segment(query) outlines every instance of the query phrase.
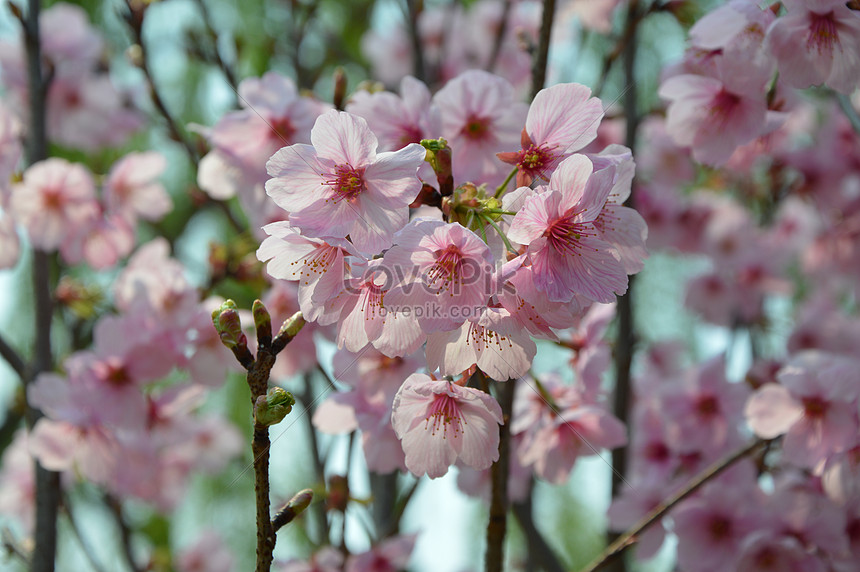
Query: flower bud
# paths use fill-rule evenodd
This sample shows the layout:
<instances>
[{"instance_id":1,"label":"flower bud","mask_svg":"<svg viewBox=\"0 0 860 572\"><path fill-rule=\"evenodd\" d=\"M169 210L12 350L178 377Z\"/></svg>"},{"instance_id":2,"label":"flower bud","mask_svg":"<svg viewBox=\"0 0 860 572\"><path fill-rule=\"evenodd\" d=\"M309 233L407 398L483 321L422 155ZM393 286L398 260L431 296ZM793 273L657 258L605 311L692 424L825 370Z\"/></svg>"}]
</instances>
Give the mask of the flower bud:
<instances>
[{"instance_id":1,"label":"flower bud","mask_svg":"<svg viewBox=\"0 0 860 572\"><path fill-rule=\"evenodd\" d=\"M227 347L231 349L247 345L247 339L245 335L242 331L241 321L235 303L231 300L227 300L216 310L212 313L213 323L223 344Z\"/></svg>"},{"instance_id":2,"label":"flower bud","mask_svg":"<svg viewBox=\"0 0 860 572\"><path fill-rule=\"evenodd\" d=\"M261 347L267 347L271 345L272 339L272 327L270 314L261 300L258 299L253 302L252 311L255 324L258 344Z\"/></svg>"},{"instance_id":3,"label":"flower bud","mask_svg":"<svg viewBox=\"0 0 860 572\"><path fill-rule=\"evenodd\" d=\"M275 355L282 350L298 333L306 323L301 312L297 312L284 322L272 344L272 351Z\"/></svg>"},{"instance_id":4,"label":"flower bud","mask_svg":"<svg viewBox=\"0 0 860 572\"><path fill-rule=\"evenodd\" d=\"M326 500L326 510L335 510L341 512L345 512L349 499L349 486L347 477L339 475L330 475L328 485L328 492Z\"/></svg>"},{"instance_id":5,"label":"flower bud","mask_svg":"<svg viewBox=\"0 0 860 572\"><path fill-rule=\"evenodd\" d=\"M255 402L254 411L254 418L256 423L266 426L270 426L278 423L283 420L286 415L290 413L295 402L294 398L290 393L279 387L274 387L269 389L265 396L259 396Z\"/></svg>"}]
</instances>

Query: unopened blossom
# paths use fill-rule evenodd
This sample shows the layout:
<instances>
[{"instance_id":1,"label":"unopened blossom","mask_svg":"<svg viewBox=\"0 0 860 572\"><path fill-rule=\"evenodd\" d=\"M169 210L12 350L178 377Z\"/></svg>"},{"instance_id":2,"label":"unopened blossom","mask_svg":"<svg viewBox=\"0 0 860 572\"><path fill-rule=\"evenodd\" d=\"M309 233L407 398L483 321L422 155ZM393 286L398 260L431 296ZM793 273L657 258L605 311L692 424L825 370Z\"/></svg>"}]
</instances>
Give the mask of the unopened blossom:
<instances>
[{"instance_id":1,"label":"unopened blossom","mask_svg":"<svg viewBox=\"0 0 860 572\"><path fill-rule=\"evenodd\" d=\"M517 152L505 152L498 155L502 161L517 166L518 172L516 180L517 186L527 186L534 180L548 181L560 161L588 145L597 136L597 130L604 113L600 99L591 96L591 89L581 84L570 83L556 85L542 90L536 95L529 108L525 126L521 136L522 149Z\"/></svg>"},{"instance_id":2,"label":"unopened blossom","mask_svg":"<svg viewBox=\"0 0 860 572\"><path fill-rule=\"evenodd\" d=\"M466 465L479 470L485 469L498 459L499 425L503 423L501 407L493 397L478 390L461 386L445 380L435 380L424 374L415 373L409 376L404 382L395 398L392 409L392 424L397 435L401 439L408 469L414 474L420 476L426 474L431 478L442 477L458 459Z\"/></svg>"},{"instance_id":3,"label":"unopened blossom","mask_svg":"<svg viewBox=\"0 0 860 572\"><path fill-rule=\"evenodd\" d=\"M386 295L386 307L399 313L409 312L415 316L425 333L453 330L486 306L492 292L493 259L489 248L476 234L457 223L449 224L437 220L415 219L395 237L395 245L385 253L384 263L398 282Z\"/></svg>"},{"instance_id":4,"label":"unopened blossom","mask_svg":"<svg viewBox=\"0 0 860 572\"><path fill-rule=\"evenodd\" d=\"M814 85L824 84L842 93L850 93L857 87L860 74L860 17L856 10L851 10L841 0L788 0L783 3L788 10L787 14L777 19L767 32L766 45L778 63L780 79L797 88L804 88Z\"/></svg>"},{"instance_id":5,"label":"unopened blossom","mask_svg":"<svg viewBox=\"0 0 860 572\"><path fill-rule=\"evenodd\" d=\"M516 147L527 113L527 105L515 100L513 88L505 79L480 70L470 70L448 82L434 97L433 101L439 107L442 117L442 135L448 142L453 152L453 169L455 180L462 182L486 183L492 185L501 183L508 169L497 159L496 154Z\"/></svg>"},{"instance_id":6,"label":"unopened blossom","mask_svg":"<svg viewBox=\"0 0 860 572\"><path fill-rule=\"evenodd\" d=\"M547 294L550 301L569 301L577 294L595 301L607 303L614 301L616 294L623 294L627 288L627 275L614 248L602 238L594 223L603 208L612 189L614 169L609 168L594 172L592 162L583 155L574 155L562 162L552 176L547 188L528 199L513 221L508 235L510 239L528 246L528 258L533 268L536 288Z\"/></svg>"},{"instance_id":7,"label":"unopened blossom","mask_svg":"<svg viewBox=\"0 0 860 572\"><path fill-rule=\"evenodd\" d=\"M343 112L332 110L318 118L311 132L312 145L297 144L281 149L268 161L267 168L271 178L266 184L266 191L276 204L289 213L289 222L307 236L319 238L343 238L347 236L361 252L377 252L390 246L394 233L405 225L408 219L408 207L422 187L416 173L424 161L425 151L419 144L411 144L396 152L377 153L377 139L362 118Z\"/></svg>"},{"instance_id":8,"label":"unopened blossom","mask_svg":"<svg viewBox=\"0 0 860 572\"><path fill-rule=\"evenodd\" d=\"M121 214L132 222L138 217L152 221L158 221L172 209L173 203L165 188L158 179L165 172L167 165L166 157L160 153L151 151L147 152L128 154L113 165L104 185L104 199L108 211Z\"/></svg>"},{"instance_id":9,"label":"unopened blossom","mask_svg":"<svg viewBox=\"0 0 860 572\"><path fill-rule=\"evenodd\" d=\"M61 158L51 158L35 164L25 171L21 182L13 186L9 208L16 221L25 227L34 247L47 251L55 250L74 233L92 224L99 214L99 208L95 195L95 187L91 174L83 165L70 163Z\"/></svg>"}]
</instances>

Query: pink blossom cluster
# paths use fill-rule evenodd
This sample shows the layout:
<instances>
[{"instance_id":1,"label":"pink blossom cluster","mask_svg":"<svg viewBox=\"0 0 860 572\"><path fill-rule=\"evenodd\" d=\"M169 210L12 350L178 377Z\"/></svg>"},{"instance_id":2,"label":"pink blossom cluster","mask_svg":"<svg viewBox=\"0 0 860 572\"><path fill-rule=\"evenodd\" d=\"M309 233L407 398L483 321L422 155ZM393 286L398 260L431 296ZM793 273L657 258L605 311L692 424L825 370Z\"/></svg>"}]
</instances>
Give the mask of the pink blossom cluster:
<instances>
[{"instance_id":1,"label":"pink blossom cluster","mask_svg":"<svg viewBox=\"0 0 860 572\"><path fill-rule=\"evenodd\" d=\"M757 435L768 440L781 436L780 455L741 460L677 506L663 524L646 530L638 543L637 558L648 558L659 550L668 531L678 536L678 565L683 571L742 570L850 570L857 559L856 527L858 523L857 452L859 448L857 363L854 358L816 350L799 353L783 365L758 363L752 367L745 382L727 382L722 355L692 369L681 365L679 344L662 344L653 347L637 381L630 456L629 486L613 502L608 515L613 526L621 530L633 524L704 468L734 450L748 438L746 425ZM773 482L761 479L763 472L772 472ZM749 383L758 388L750 392Z\"/></svg>"},{"instance_id":2,"label":"pink blossom cluster","mask_svg":"<svg viewBox=\"0 0 860 572\"><path fill-rule=\"evenodd\" d=\"M116 280L113 293L117 314L105 314L95 324L92 348L71 354L64 362L62 373L41 373L28 390L28 401L44 413L27 439L30 452L46 468L76 475L102 485L121 498L134 497L150 502L161 510L171 510L183 497L191 471L217 472L240 451L242 440L233 426L220 416L192 414L206 396L206 388L220 386L233 363L212 327L207 304L201 303L198 292L185 280L183 265L168 256L169 245L163 239L150 242L138 250ZM180 381L179 369L188 372L188 378ZM164 379L176 380L165 386Z\"/></svg>"},{"instance_id":3,"label":"pink blossom cluster","mask_svg":"<svg viewBox=\"0 0 860 572\"><path fill-rule=\"evenodd\" d=\"M690 31L690 46L683 61L660 86L660 96L669 101L666 129L678 145L691 148L693 156L699 162L711 165L723 165L728 161L735 149L773 131L784 119L786 101L789 89L823 85L842 93L851 93L858 85L860 72L860 15L839 0L795 0L782 3L786 13L777 16L772 9L749 0L733 0L700 19Z\"/></svg>"},{"instance_id":4,"label":"pink blossom cluster","mask_svg":"<svg viewBox=\"0 0 860 572\"><path fill-rule=\"evenodd\" d=\"M60 252L65 262L72 265L85 263L94 269L106 269L114 266L131 252L135 244L135 231L139 220L158 221L172 209L172 200L158 179L167 167L166 158L157 151L130 153L116 162L104 179L98 192L95 178L86 166L59 158L51 158L35 163L24 171L20 181L12 184L8 190L0 189L0 202L6 209L3 220L8 227L6 232L0 232L0 246L3 252L2 267L11 267L16 263L19 248L15 224L22 226L33 247L44 252Z\"/></svg>"},{"instance_id":5,"label":"pink blossom cluster","mask_svg":"<svg viewBox=\"0 0 860 572\"><path fill-rule=\"evenodd\" d=\"M99 31L90 25L85 9L62 1L41 12L39 22L42 44L41 49L45 67L50 70L50 82L47 93L47 133L50 140L64 146L78 148L89 151L123 145L132 134L143 126L143 117L134 100L132 88L117 88L106 68L106 57L104 41ZM0 40L0 68L4 90L4 98L21 122L27 122L29 117L27 67L23 39Z\"/></svg>"},{"instance_id":6,"label":"pink blossom cluster","mask_svg":"<svg viewBox=\"0 0 860 572\"><path fill-rule=\"evenodd\" d=\"M309 141L280 148L269 160L266 192L281 209L281 220L262 227L268 235L256 253L272 278L297 282L298 305L307 320L331 329L339 349L334 377L349 384L351 391L335 394L317 410L313 423L324 432L339 433L361 428L370 469L382 472L405 468L419 475L442 476L454 462L482 471L495 460L501 411L491 395L466 385L476 367L498 382L526 376L536 353L535 338L558 341L558 331L572 327L592 305L611 302L627 289L627 275L642 269L647 229L640 215L623 204L629 194L634 169L629 149L616 145L592 154L578 153L595 138L603 109L582 84L561 84L541 91L530 106L516 102L513 85L484 71L466 71L433 94L416 78L403 79L400 94L358 91L343 113L332 109L316 117ZM561 411L546 413L562 427L573 423L573 409L584 415L585 441L600 433L596 446L617 446L625 440L620 422L605 421L595 387L609 359L591 361L583 353L582 364L590 388L560 400ZM428 168L427 158L434 153L417 142L442 137L450 153L450 170ZM568 463L547 477L557 481L568 473L577 455L591 452L571 446L566 436L556 446L569 448ZM423 204L422 196L440 196L442 209ZM516 174L518 188L509 191L505 185ZM453 177L453 191L445 189L445 175ZM598 326L591 343L604 331Z\"/></svg>"}]
</instances>

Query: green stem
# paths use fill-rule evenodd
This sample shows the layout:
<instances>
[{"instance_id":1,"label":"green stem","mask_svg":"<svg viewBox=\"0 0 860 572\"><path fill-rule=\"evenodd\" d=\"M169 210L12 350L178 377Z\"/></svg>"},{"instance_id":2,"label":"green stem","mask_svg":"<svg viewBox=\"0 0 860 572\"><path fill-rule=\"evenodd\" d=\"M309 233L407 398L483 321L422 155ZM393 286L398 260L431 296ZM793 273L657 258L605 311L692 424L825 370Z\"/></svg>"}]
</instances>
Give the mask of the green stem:
<instances>
[{"instance_id":1,"label":"green stem","mask_svg":"<svg viewBox=\"0 0 860 572\"><path fill-rule=\"evenodd\" d=\"M517 173L519 169L518 167L514 167L502 183L496 190L494 194L494 198L499 198L503 196L504 193L507 186Z\"/></svg>"}]
</instances>

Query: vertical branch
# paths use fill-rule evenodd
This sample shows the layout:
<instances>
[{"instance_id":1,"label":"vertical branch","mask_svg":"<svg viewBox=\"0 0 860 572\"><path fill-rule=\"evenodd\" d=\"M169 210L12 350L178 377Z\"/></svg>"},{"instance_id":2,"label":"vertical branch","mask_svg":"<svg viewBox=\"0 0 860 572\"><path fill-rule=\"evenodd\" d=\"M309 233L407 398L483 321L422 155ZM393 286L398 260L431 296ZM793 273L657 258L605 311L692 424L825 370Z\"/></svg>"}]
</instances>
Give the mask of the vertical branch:
<instances>
[{"instance_id":1,"label":"vertical branch","mask_svg":"<svg viewBox=\"0 0 860 572\"><path fill-rule=\"evenodd\" d=\"M406 0L407 12L407 18L412 49L413 63L413 73L416 78L422 81L427 82L426 72L423 51L418 25L418 18L420 11L419 4L421 0Z\"/></svg>"},{"instance_id":2,"label":"vertical branch","mask_svg":"<svg viewBox=\"0 0 860 572\"><path fill-rule=\"evenodd\" d=\"M618 338L615 350L615 359L616 379L613 408L615 416L626 424L629 419L631 395L631 365L635 340L632 302L635 280L630 276L626 294L618 298ZM635 79L636 34L639 21L639 0L630 0L626 17L624 37L626 41L623 45L622 55L625 80L625 88L623 104L626 121L625 143L632 151L635 147L637 132L640 118L637 107L637 96L638 92ZM613 498L619 494L627 471L627 447L612 450L612 460L613 470L611 488ZM624 561L618 560L616 570L623 571L625 568ZM625 204L632 206L632 193ZM610 541L615 537L610 533Z\"/></svg>"},{"instance_id":3,"label":"vertical branch","mask_svg":"<svg viewBox=\"0 0 860 572\"><path fill-rule=\"evenodd\" d=\"M46 98L48 83L42 65L39 22L41 4L39 0L30 0L24 23L24 37L27 65L30 121L27 144L27 158L30 165L47 158L46 111ZM48 471L35 461L35 502L36 506L35 543L33 554L32 568L34 572L50 571L54 569L57 535L57 520L60 501L60 484L59 473ZM52 369L51 325L53 312L50 276L50 256L46 253L35 249L33 256L32 279L34 298L35 334L34 363L24 385L29 384L40 373ZM32 429L36 422L42 415L40 411L28 405L26 414L28 426Z\"/></svg>"},{"instance_id":4,"label":"vertical branch","mask_svg":"<svg viewBox=\"0 0 860 572\"><path fill-rule=\"evenodd\" d=\"M544 0L539 42L535 59L533 63L532 72L532 87L531 98L534 99L535 95L543 88L545 81L551 32L554 18L555 8L555 0Z\"/></svg>"},{"instance_id":5,"label":"vertical branch","mask_svg":"<svg viewBox=\"0 0 860 572\"><path fill-rule=\"evenodd\" d=\"M489 59L486 66L486 70L489 72L493 72L498 60L508 27L508 21L511 5L511 0L505 0L504 3L501 18Z\"/></svg>"},{"instance_id":6,"label":"vertical branch","mask_svg":"<svg viewBox=\"0 0 860 572\"><path fill-rule=\"evenodd\" d=\"M489 522L487 530L487 550L485 560L485 572L499 572L503 571L504 555L504 542L506 533L507 515L509 502L507 494L509 470L510 446L510 427L515 381L496 382L497 397L502 409L504 423L500 426L499 455L498 460L491 466L491 501L489 513Z\"/></svg>"},{"instance_id":7,"label":"vertical branch","mask_svg":"<svg viewBox=\"0 0 860 572\"><path fill-rule=\"evenodd\" d=\"M252 443L253 462L255 475L256 520L257 529L256 564L256 572L269 572L273 561L273 553L275 545L275 533L270 514L269 456L270 442L268 426L261 423L255 419ZM258 397L266 396L270 371L275 362L275 356L265 347L259 347L255 361L248 371L247 381L251 391L252 407L256 402Z\"/></svg>"}]
</instances>

